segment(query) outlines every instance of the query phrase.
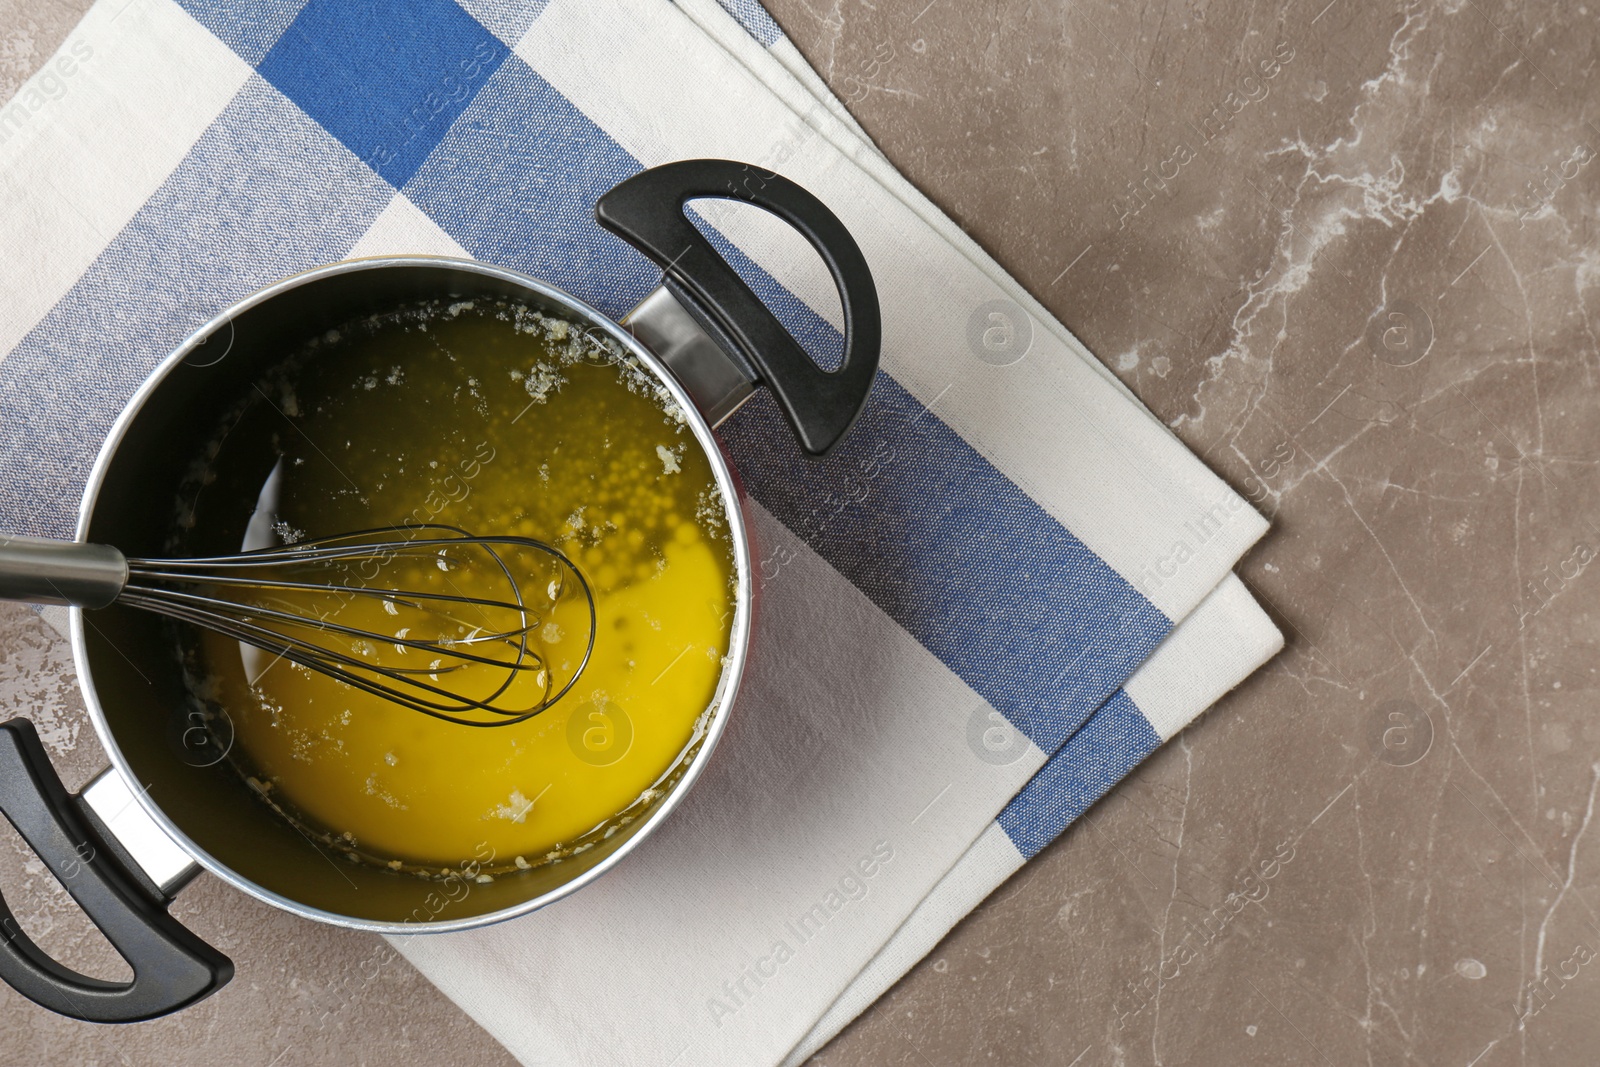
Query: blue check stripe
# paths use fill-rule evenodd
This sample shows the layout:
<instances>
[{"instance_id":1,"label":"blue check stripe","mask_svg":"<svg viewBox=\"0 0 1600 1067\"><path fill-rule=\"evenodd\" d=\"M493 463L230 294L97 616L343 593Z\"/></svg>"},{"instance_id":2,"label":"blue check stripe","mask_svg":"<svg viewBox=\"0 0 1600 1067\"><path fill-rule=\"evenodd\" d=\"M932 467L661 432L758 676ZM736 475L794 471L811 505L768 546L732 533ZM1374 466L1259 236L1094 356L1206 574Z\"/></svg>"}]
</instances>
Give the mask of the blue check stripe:
<instances>
[{"instance_id":1,"label":"blue check stripe","mask_svg":"<svg viewBox=\"0 0 1600 1067\"><path fill-rule=\"evenodd\" d=\"M365 0L358 12L345 0L310 0L257 66L258 72L394 186L402 186L429 156L451 125L509 54L509 48L452 0Z\"/></svg>"},{"instance_id":2,"label":"blue check stripe","mask_svg":"<svg viewBox=\"0 0 1600 1067\"><path fill-rule=\"evenodd\" d=\"M1159 746L1162 740L1126 693L1119 690L1047 763L1009 803L996 820L1025 859L1031 859Z\"/></svg>"},{"instance_id":3,"label":"blue check stripe","mask_svg":"<svg viewBox=\"0 0 1600 1067\"><path fill-rule=\"evenodd\" d=\"M253 76L181 163L69 292L0 364L0 481L11 489L0 496L0 529L69 538L88 470L115 417L146 375L192 331L225 306L274 280L345 255L393 195L388 185L260 78Z\"/></svg>"},{"instance_id":4,"label":"blue check stripe","mask_svg":"<svg viewBox=\"0 0 1600 1067\"><path fill-rule=\"evenodd\" d=\"M492 31L508 45L515 46L548 4L549 0L461 0L461 5L481 24Z\"/></svg>"},{"instance_id":5,"label":"blue check stripe","mask_svg":"<svg viewBox=\"0 0 1600 1067\"><path fill-rule=\"evenodd\" d=\"M252 66L257 66L305 5L306 0L201 0L197 2L178 0L179 5Z\"/></svg>"},{"instance_id":6,"label":"blue check stripe","mask_svg":"<svg viewBox=\"0 0 1600 1067\"><path fill-rule=\"evenodd\" d=\"M782 29L758 0L718 0L719 5L733 17L754 38L765 47L771 47L784 37Z\"/></svg>"},{"instance_id":7,"label":"blue check stripe","mask_svg":"<svg viewBox=\"0 0 1600 1067\"><path fill-rule=\"evenodd\" d=\"M642 169L639 163L528 65L514 55L504 63L402 191L475 258L523 270L579 296L616 318L626 312L657 284L660 272L623 242L597 227L593 205L609 188Z\"/></svg>"},{"instance_id":8,"label":"blue check stripe","mask_svg":"<svg viewBox=\"0 0 1600 1067\"><path fill-rule=\"evenodd\" d=\"M46 489L42 512L28 513L37 496L0 502L0 521L12 529L64 533L98 438L145 373L187 330L229 301L277 277L347 254L398 186L474 256L545 277L615 316L627 310L658 281L653 267L591 221L596 198L642 165L451 0L417 0L387 15L407 20L401 28L374 29L369 7L309 0L270 44L260 23L226 25L228 6L188 3L224 40L247 40L267 78L254 78L173 175L62 302L0 367L0 415L21 429L6 439L0 459L10 483ZM804 462L774 412L757 403L730 422L724 436L755 497L1045 751L1055 751L1170 630L1170 622L1067 530L886 374L855 434L827 463ZM834 329L725 241L718 241L744 275L812 351L838 350ZM483 78L442 109L438 89L477 58Z\"/></svg>"}]
</instances>

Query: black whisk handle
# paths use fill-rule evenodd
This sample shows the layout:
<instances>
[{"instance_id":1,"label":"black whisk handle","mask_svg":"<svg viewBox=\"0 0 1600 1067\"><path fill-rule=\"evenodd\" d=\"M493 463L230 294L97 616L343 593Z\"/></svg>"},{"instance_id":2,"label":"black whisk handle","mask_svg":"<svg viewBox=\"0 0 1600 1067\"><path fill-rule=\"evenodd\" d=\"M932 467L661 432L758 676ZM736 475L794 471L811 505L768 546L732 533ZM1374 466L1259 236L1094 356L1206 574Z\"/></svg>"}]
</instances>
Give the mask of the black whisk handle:
<instances>
[{"instance_id":1,"label":"black whisk handle","mask_svg":"<svg viewBox=\"0 0 1600 1067\"><path fill-rule=\"evenodd\" d=\"M0 599L46 604L61 604L93 609L109 606L121 594L129 578L128 562L120 551L110 546L0 534Z\"/></svg>"}]
</instances>

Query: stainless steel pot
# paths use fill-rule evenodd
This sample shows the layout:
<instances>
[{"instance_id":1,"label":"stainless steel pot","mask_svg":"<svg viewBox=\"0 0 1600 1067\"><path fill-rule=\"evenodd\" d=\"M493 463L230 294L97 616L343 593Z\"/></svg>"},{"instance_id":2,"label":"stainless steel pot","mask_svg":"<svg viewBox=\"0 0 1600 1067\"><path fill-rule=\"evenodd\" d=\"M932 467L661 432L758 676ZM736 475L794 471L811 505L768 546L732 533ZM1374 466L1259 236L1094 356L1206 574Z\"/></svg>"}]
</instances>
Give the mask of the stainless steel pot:
<instances>
[{"instance_id":1,"label":"stainless steel pot","mask_svg":"<svg viewBox=\"0 0 1600 1067\"><path fill-rule=\"evenodd\" d=\"M739 488L713 430L762 384L770 388L806 453L821 456L846 433L865 403L878 363L880 320L875 288L861 251L833 213L802 188L770 172L727 161L693 159L645 171L614 188L597 204L597 220L663 266L664 282L620 324L558 289L525 275L475 262L424 256L387 257L334 263L279 282L244 299L199 329L149 376L116 423L88 479L77 531L78 540L113 545L131 554L158 555L168 535L178 486L210 431L213 413L230 405L299 342L356 317L427 298L506 298L590 324L636 356L680 402L716 476L735 546L737 602L727 663L704 735L654 809L604 842L570 859L479 884L469 860L458 878L424 879L346 861L316 844L243 788L189 716L179 664L158 627L126 607L71 611L71 642L87 707L112 764L79 795L68 796L26 719L0 723L0 808L132 967L132 982L107 983L69 971L42 953L0 900L0 978L53 1011L89 1021L136 1021L166 1014L200 1000L230 980L233 964L174 921L166 907L201 868L277 907L320 922L390 934L464 930L522 915L576 891L617 864L668 816L703 770L723 731L749 654L753 605L752 554ZM828 373L816 365L683 213L686 201L706 197L743 200L776 214L802 233L827 263L844 302L845 340L842 365Z\"/></svg>"}]
</instances>

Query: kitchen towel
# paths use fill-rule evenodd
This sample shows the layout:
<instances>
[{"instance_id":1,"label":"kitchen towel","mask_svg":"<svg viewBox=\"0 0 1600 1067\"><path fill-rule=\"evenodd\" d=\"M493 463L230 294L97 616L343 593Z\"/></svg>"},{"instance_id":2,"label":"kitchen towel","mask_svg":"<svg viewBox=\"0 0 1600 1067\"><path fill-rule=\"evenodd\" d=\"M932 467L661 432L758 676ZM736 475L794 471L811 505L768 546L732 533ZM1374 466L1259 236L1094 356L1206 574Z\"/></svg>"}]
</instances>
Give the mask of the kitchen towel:
<instances>
[{"instance_id":1,"label":"kitchen towel","mask_svg":"<svg viewBox=\"0 0 1600 1067\"><path fill-rule=\"evenodd\" d=\"M1158 747L1282 648L1283 638L1237 577L1230 576L1169 636L1122 690L1113 696L1043 767L935 886L783 1061L786 1067L797 1067L821 1048L935 947L950 929ZM1081 937L1093 938L1093 931L1081 930Z\"/></svg>"},{"instance_id":2,"label":"kitchen towel","mask_svg":"<svg viewBox=\"0 0 1600 1067\"><path fill-rule=\"evenodd\" d=\"M1120 780L1130 769L1283 647L1283 638L1237 578L1230 576L1164 641L1119 694L1114 695L1047 763L918 906L784 1061L786 1067L803 1063L895 983L962 918ZM679 6L819 131L831 139L934 225L955 245L976 251L972 241L889 165L840 101L833 95L759 4L724 0L677 0ZM998 285L1011 281L990 261ZM1034 303L1029 314L1047 314Z\"/></svg>"},{"instance_id":3,"label":"kitchen towel","mask_svg":"<svg viewBox=\"0 0 1600 1067\"><path fill-rule=\"evenodd\" d=\"M591 222L595 197L641 167L688 156L726 156L780 169L830 203L856 235L876 275L885 313L884 374L854 437L826 464L801 463L768 404L752 403L723 433L753 495L765 613L749 680L718 759L681 810L616 873L537 917L457 938L410 939L407 949L447 989L452 978L420 953L508 977L539 961L562 998L511 988L464 1005L506 1041L505 1019L530 1017L553 1040L516 1045L526 1062L776 1063L796 1045L1039 769L1219 583L1266 524L1171 436L1068 334L925 205L886 185L869 148L842 148L684 11L660 0L381 3L104 0L0 114L0 242L7 299L0 322L0 472L16 490L0 501L0 527L18 532L68 534L84 476L107 426L152 365L220 307L268 281L330 259L397 249L470 255L541 275L612 314L622 314L658 280L653 269ZM702 211L730 256L814 351L838 345L836 299L808 246L769 220L715 204ZM703 979L737 980L797 918L808 935L754 997L720 1014ZM559 934L582 927L599 933L582 945Z\"/></svg>"},{"instance_id":4,"label":"kitchen towel","mask_svg":"<svg viewBox=\"0 0 1600 1067\"><path fill-rule=\"evenodd\" d=\"M975 906L1154 750L1279 649L1283 639L1237 577L1229 576L1020 791L917 903L881 899L875 884L902 858L893 840L836 867L812 901L779 911L764 897L759 871L779 864L787 841L731 841L726 847L755 877L728 868L727 882L707 879L706 856L680 853L678 843L640 854L580 895L524 918L476 933L395 938L399 951L526 1064L800 1064L873 1002ZM685 804L686 822L714 820L716 806L736 802L740 766L759 757L762 738L741 732L722 741L731 748ZM771 936L731 965L703 950L719 941L729 913L771 913ZM1019 757L1019 739L1001 717L991 717L973 739L973 750L999 766ZM834 942L835 928L846 920L859 920L848 948ZM881 945L850 974L859 959L869 936ZM815 1008L826 989L835 993L826 1009Z\"/></svg>"}]
</instances>

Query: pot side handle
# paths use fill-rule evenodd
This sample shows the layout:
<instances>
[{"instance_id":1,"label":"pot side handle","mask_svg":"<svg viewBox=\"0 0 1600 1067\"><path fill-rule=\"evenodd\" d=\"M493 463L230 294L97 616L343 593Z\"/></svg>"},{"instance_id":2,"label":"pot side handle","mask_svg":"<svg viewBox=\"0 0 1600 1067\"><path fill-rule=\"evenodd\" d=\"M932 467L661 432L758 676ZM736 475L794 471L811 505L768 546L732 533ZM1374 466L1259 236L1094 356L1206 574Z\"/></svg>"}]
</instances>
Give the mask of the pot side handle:
<instances>
[{"instance_id":1,"label":"pot side handle","mask_svg":"<svg viewBox=\"0 0 1600 1067\"><path fill-rule=\"evenodd\" d=\"M46 866L133 969L131 982L107 982L74 972L47 956L23 931L8 906L0 898L0 979L34 1002L57 1013L84 1021L104 1023L143 1021L174 1012L215 992L232 978L233 963L177 922L166 910L165 903L140 885L140 878L125 867L114 848L95 829L62 784L29 721L17 717L0 724L0 809Z\"/></svg>"},{"instance_id":2,"label":"pot side handle","mask_svg":"<svg viewBox=\"0 0 1600 1067\"><path fill-rule=\"evenodd\" d=\"M881 342L881 312L871 272L858 244L835 214L815 196L789 179L752 165L725 160L697 159L659 165L625 180L599 199L595 214L600 225L628 241L663 268L667 288L735 360L749 367L755 380L769 387L806 453L823 456L846 434L866 404L878 367ZM730 199L755 205L779 217L803 235L825 262L841 297L844 325L843 360L835 371L820 368L683 212L687 201L702 198Z\"/></svg>"}]
</instances>

